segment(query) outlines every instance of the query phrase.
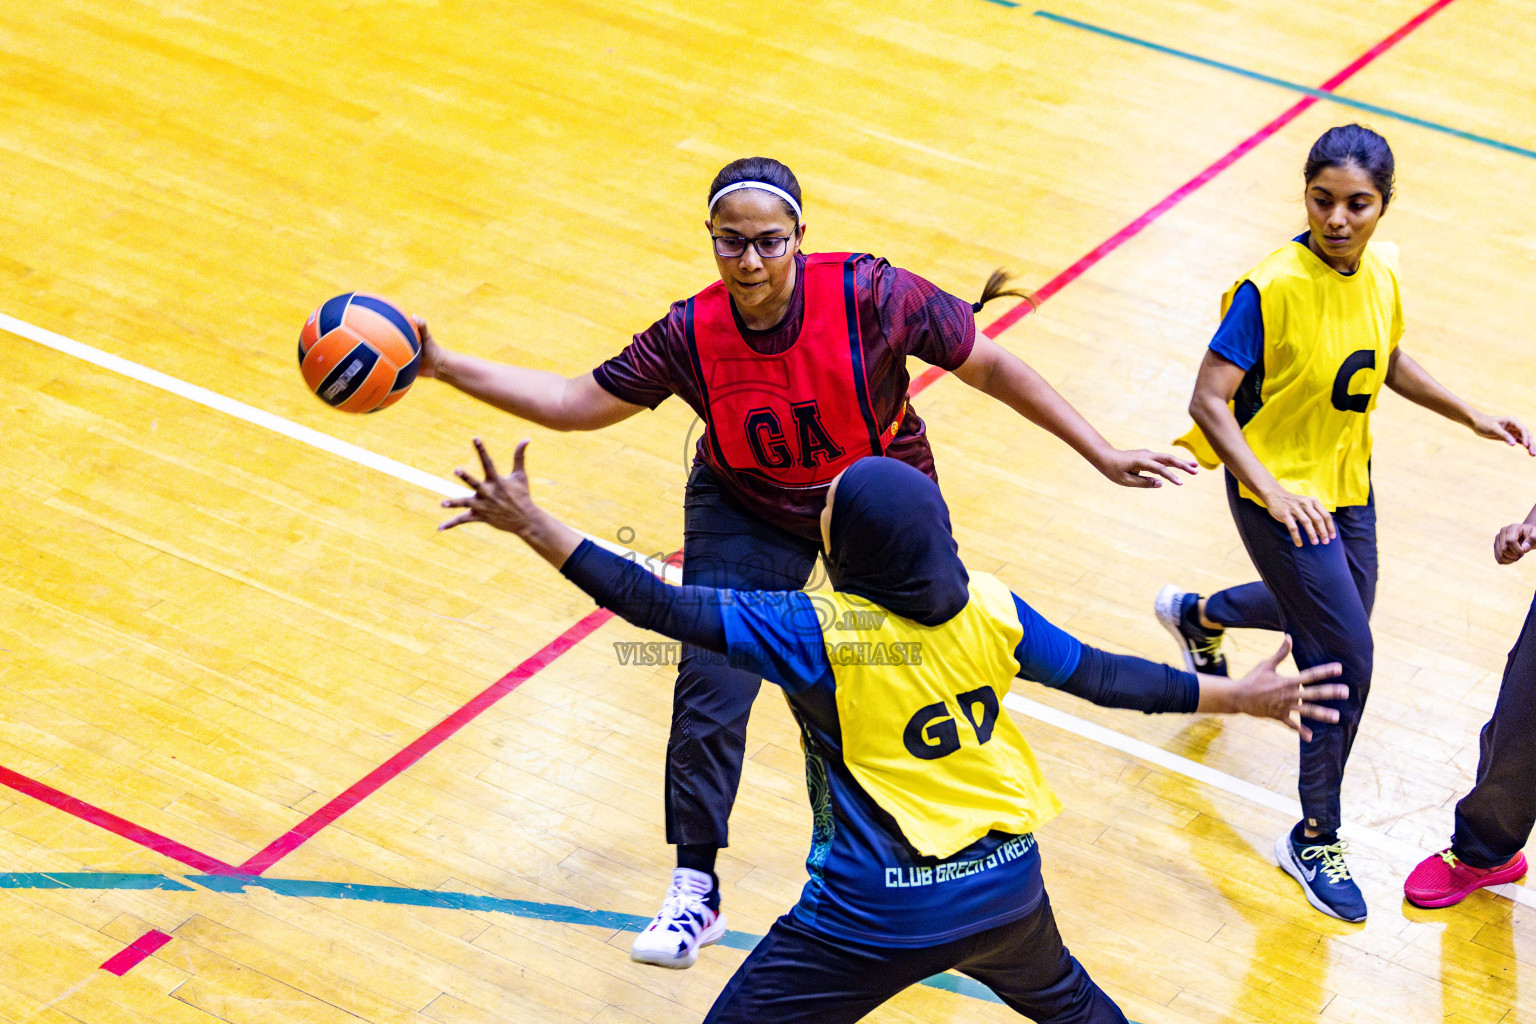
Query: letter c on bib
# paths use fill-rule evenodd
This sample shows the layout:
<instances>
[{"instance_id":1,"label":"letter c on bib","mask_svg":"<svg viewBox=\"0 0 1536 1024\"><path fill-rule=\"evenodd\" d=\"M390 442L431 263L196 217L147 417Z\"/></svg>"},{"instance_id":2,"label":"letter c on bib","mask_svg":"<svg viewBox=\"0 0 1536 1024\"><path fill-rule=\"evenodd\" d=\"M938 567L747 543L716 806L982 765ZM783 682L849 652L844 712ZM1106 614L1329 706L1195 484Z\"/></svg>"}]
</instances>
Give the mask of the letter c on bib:
<instances>
[{"instance_id":1,"label":"letter c on bib","mask_svg":"<svg viewBox=\"0 0 1536 1024\"><path fill-rule=\"evenodd\" d=\"M1353 378L1358 371L1376 368L1376 352L1372 349L1364 349L1351 353L1343 362L1335 378L1331 396L1332 405L1339 411L1364 413L1368 410L1371 398L1370 394L1354 393L1350 392L1349 387Z\"/></svg>"}]
</instances>

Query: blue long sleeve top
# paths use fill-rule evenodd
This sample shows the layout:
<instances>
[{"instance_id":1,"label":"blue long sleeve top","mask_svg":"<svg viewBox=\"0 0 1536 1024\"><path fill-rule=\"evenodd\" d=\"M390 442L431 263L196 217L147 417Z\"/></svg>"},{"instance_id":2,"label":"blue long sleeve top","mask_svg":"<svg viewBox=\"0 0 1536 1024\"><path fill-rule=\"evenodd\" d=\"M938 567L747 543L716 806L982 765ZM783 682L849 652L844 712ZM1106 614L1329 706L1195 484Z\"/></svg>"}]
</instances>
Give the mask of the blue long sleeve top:
<instances>
[{"instance_id":1,"label":"blue long sleeve top","mask_svg":"<svg viewBox=\"0 0 1536 1024\"><path fill-rule=\"evenodd\" d=\"M894 822L863 790L843 762L834 677L815 610L805 593L744 591L666 584L638 565L584 540L561 571L602 605L636 625L725 656L732 665L761 675L783 689L803 733L813 817L812 847L807 863L810 879L791 915L807 927L854 940L903 947L930 945L1001 925L1031 913L1044 893L1034 837L992 833L943 860L919 855L906 844ZM1014 594L1023 636L1014 653L1020 676L1103 705L1153 712L1192 712L1198 704L1198 681L1192 674L1130 656L1111 654L1084 644L1052 624Z\"/></svg>"}]
</instances>

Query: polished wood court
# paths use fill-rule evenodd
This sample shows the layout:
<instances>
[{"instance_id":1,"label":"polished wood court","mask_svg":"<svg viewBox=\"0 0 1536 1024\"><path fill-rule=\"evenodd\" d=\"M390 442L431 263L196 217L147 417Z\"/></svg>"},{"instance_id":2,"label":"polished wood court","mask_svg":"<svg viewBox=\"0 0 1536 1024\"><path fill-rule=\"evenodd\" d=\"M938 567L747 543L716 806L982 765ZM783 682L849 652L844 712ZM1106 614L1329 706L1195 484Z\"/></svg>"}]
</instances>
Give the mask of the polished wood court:
<instances>
[{"instance_id":1,"label":"polished wood court","mask_svg":"<svg viewBox=\"0 0 1536 1024\"><path fill-rule=\"evenodd\" d=\"M554 434L516 422L430 381L378 417L334 414L304 390L293 347L308 309L340 290L372 290L427 316L446 346L572 375L590 368L715 273L701 224L708 180L729 158L763 152L789 162L804 185L810 250L871 250L970 298L995 264L1041 286L1305 97L1288 89L982 0L470 4L62 0L0 10L1 313L446 478L478 434L501 454L526 435L538 494L578 527L648 553L678 549L691 413L677 400L597 434ZM589 614L591 603L511 538L468 529L438 536L437 493L22 337L0 331L0 770L0 1022L59 1023L698 1021L745 953L714 946L686 973L630 964L629 931L511 912L511 901L649 917L672 865L662 832L661 779L672 670L619 665L614 643L643 637L621 621L599 625L446 740L310 835L271 845ZM1292 818L1243 796L1026 716L1019 719L1068 810L1040 833L1048 886L1071 949L1137 1022L1519 1022L1536 1020L1536 913L1488 892L1447 911L1417 911L1400 897L1412 850L1444 845L1536 573L1492 564L1491 537L1536 502L1536 462L1386 395L1373 423L1382 566L1374 690L1345 784L1345 817L1387 840L1351 856L1372 914L1356 927L1314 913L1267 851ZM1474 404L1536 420L1528 283L1536 276L1530 155L1322 100L1261 141L1001 335L1119 445L1164 447L1182 430L1194 371L1230 281L1304 225L1299 170L1309 143L1327 126L1360 118L1385 133L1398 153L1399 193L1377 236L1402 245L1409 352ZM918 394L967 563L997 573L1057 623L1107 648L1172 658L1150 602L1164 581L1206 591L1253 577L1214 475L1154 492L1115 489L1062 445L950 377ZM1528 150L1536 2L1450 2L1340 87L1341 95ZM1061 1L1056 14L1295 83L1322 84L1422 11L1429 0ZM731 928L760 935L799 893L809 825L796 732L779 695L764 687L721 879ZM1022 684L1024 696L1289 798L1295 795L1295 742L1275 723L1108 712ZM1019 1019L994 1002L920 986L870 1016L885 1022ZM99 967L152 930L172 939L120 977ZM256 858L270 883L231 888L215 878ZM1238 668L1269 652L1272 636L1235 635Z\"/></svg>"}]
</instances>

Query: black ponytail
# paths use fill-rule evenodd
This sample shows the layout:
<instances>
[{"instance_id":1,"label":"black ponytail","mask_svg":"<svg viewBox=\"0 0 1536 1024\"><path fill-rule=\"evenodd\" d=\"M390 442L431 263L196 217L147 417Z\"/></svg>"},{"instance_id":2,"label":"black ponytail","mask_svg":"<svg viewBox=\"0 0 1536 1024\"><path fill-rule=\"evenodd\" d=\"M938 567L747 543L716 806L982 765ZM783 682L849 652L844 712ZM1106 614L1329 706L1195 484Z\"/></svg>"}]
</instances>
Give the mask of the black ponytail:
<instances>
[{"instance_id":1,"label":"black ponytail","mask_svg":"<svg viewBox=\"0 0 1536 1024\"><path fill-rule=\"evenodd\" d=\"M1021 287L1005 287L1011 279L1011 275L1002 268L997 268L992 272L984 286L981 296L978 301L972 303L973 312L979 313L985 304L999 297L1010 296L1021 298L1030 304L1033 309L1038 307L1033 294Z\"/></svg>"}]
</instances>

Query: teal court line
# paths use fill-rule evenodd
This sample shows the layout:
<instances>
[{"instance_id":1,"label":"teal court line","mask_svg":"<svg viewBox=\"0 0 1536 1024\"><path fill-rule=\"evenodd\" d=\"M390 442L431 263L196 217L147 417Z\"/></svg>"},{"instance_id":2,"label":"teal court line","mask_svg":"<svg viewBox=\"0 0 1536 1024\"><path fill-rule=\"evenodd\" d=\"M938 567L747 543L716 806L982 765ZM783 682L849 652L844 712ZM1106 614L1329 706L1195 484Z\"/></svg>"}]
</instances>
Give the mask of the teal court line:
<instances>
[{"instance_id":1,"label":"teal court line","mask_svg":"<svg viewBox=\"0 0 1536 1024\"><path fill-rule=\"evenodd\" d=\"M194 892L201 888L234 895L253 887L296 898L343 899L399 905L501 913L520 918L596 927L610 930L639 932L651 921L648 917L579 908L562 904L534 902L463 893L384 886L237 875L190 875L178 877L152 874L31 872L23 873L0 873L0 890L159 890ZM969 977L941 973L922 982L926 986L993 1003L1001 1002L989 989ZM752 950L763 936L729 930L718 944L740 950Z\"/></svg>"},{"instance_id":2,"label":"teal court line","mask_svg":"<svg viewBox=\"0 0 1536 1024\"><path fill-rule=\"evenodd\" d=\"M1415 125L1478 144L1526 157L1536 159L1536 151L1376 105L1347 98L1336 93L1307 86L1167 46L1044 10L1035 10L1034 16L1064 25L1280 87L1326 101Z\"/></svg>"}]
</instances>

